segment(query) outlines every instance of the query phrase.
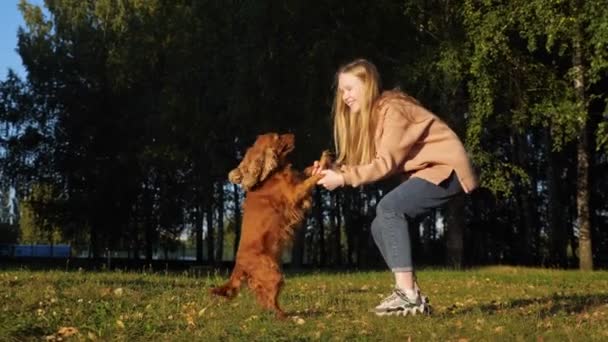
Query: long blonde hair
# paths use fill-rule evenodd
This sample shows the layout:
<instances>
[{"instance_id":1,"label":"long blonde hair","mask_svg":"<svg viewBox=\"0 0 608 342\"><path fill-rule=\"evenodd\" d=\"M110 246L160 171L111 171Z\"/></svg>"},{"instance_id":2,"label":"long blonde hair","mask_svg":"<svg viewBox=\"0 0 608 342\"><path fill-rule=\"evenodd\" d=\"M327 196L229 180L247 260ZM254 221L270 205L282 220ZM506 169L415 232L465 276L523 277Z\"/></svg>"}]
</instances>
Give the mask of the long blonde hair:
<instances>
[{"instance_id":1,"label":"long blonde hair","mask_svg":"<svg viewBox=\"0 0 608 342\"><path fill-rule=\"evenodd\" d=\"M357 59L339 68L335 76L335 96L332 110L334 121L334 141L337 154L337 158L336 162L351 165L358 165L370 163L375 155L375 147L374 136L377 119L373 112L373 104L380 94L380 79L379 74L375 66L370 62L364 59ZM338 84L339 75L346 73L352 74L361 80L364 85L364 92L362 101L358 115L351 115L349 107L345 105Z\"/></svg>"}]
</instances>

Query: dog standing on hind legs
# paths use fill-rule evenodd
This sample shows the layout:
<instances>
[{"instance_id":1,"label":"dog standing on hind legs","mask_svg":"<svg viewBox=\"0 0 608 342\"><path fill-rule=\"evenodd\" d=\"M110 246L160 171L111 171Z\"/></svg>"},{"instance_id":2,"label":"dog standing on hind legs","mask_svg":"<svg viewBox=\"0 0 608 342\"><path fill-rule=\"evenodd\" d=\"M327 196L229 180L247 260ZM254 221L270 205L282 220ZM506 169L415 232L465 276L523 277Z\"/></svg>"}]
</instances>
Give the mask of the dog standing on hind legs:
<instances>
[{"instance_id":1,"label":"dog standing on hind legs","mask_svg":"<svg viewBox=\"0 0 608 342\"><path fill-rule=\"evenodd\" d=\"M306 168L304 175L292 169L286 157L294 148L294 135L270 133L259 136L253 146L248 149L241 163L229 173L229 179L232 183L241 185L246 194L243 206L243 218L239 243L234 268L228 281L222 286L211 289L211 293L231 299L236 295L244 282L253 291L259 304L263 307L274 311L279 318L285 318L285 312L279 307L278 298L284 283L281 265L281 257L284 250L293 240L294 231L302 222L311 206L311 192L323 175L311 175L311 168ZM319 162L326 168L331 165L331 157L328 152L324 152Z\"/></svg>"}]
</instances>

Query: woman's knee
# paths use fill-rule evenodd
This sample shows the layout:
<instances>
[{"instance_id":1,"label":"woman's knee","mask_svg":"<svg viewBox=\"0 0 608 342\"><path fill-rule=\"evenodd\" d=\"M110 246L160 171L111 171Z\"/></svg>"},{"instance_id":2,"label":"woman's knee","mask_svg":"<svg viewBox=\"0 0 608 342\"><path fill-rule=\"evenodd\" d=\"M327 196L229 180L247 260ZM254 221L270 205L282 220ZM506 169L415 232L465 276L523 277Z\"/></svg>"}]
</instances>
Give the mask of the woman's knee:
<instances>
[{"instance_id":1,"label":"woman's knee","mask_svg":"<svg viewBox=\"0 0 608 342\"><path fill-rule=\"evenodd\" d=\"M370 229L373 237L376 238L377 238L381 236L381 232L383 228L383 226L381 222L381 218L378 216L376 216L372 221Z\"/></svg>"},{"instance_id":2,"label":"woman's knee","mask_svg":"<svg viewBox=\"0 0 608 342\"><path fill-rule=\"evenodd\" d=\"M397 203L394 199L388 196L383 197L377 205L376 210L377 217L402 216L406 217L411 218L418 216L423 210L413 202L401 202Z\"/></svg>"},{"instance_id":3,"label":"woman's knee","mask_svg":"<svg viewBox=\"0 0 608 342\"><path fill-rule=\"evenodd\" d=\"M381 217L388 213L392 212L392 207L391 203L387 198L385 195L377 204L376 209L376 217Z\"/></svg>"}]
</instances>

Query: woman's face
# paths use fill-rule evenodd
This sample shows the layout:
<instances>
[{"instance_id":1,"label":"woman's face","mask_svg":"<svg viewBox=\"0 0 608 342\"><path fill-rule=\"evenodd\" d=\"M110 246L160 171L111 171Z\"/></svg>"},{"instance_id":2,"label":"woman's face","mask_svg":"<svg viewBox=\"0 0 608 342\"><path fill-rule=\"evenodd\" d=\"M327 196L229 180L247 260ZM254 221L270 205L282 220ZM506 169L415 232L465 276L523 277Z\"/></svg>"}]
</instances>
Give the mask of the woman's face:
<instances>
[{"instance_id":1,"label":"woman's face","mask_svg":"<svg viewBox=\"0 0 608 342\"><path fill-rule=\"evenodd\" d=\"M342 100L349 108L351 113L357 112L361 109L361 105L363 101L364 83L356 76L350 73L340 73L338 81L338 88L341 94Z\"/></svg>"}]
</instances>

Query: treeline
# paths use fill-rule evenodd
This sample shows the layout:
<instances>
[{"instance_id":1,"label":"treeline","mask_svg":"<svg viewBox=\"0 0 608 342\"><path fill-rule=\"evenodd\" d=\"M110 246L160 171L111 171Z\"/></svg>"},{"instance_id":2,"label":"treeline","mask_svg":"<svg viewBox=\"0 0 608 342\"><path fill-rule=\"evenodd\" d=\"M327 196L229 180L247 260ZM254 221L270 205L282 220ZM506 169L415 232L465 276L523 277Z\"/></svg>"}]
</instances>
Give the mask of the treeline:
<instances>
[{"instance_id":1,"label":"treeline","mask_svg":"<svg viewBox=\"0 0 608 342\"><path fill-rule=\"evenodd\" d=\"M334 73L338 66L355 58L366 57L379 67L385 88L398 87L410 93L445 120L466 143L483 185L471 196L457 200L420 222L412 232L416 262L457 266L495 263L588 268L608 266L608 179L608 115L605 90L608 85L608 8L599 1L558 0L462 1L387 0L349 3L343 1L153 0L46 0L43 9L22 1L18 4L27 25L18 31L18 49L28 74L23 80L10 70L0 85L2 216L21 212L21 233L47 242L57 240L90 246L90 257L100 257L106 249L128 250L130 257L151 259L156 248L175 249L181 235L190 234L199 262L217 263L225 253L226 239L239 240L241 190L227 182L226 176L258 133L291 131L296 134L295 166L302 169L332 144L330 113ZM376 202L391 184L387 183L335 192L316 191L313 212L294 244L292 262L326 266L372 266L382 263L368 232ZM15 197L20 205L7 205ZM16 197L6 195L14 188Z\"/></svg>"}]
</instances>

